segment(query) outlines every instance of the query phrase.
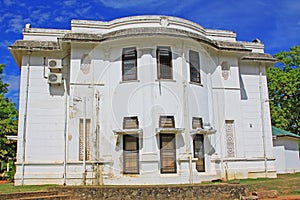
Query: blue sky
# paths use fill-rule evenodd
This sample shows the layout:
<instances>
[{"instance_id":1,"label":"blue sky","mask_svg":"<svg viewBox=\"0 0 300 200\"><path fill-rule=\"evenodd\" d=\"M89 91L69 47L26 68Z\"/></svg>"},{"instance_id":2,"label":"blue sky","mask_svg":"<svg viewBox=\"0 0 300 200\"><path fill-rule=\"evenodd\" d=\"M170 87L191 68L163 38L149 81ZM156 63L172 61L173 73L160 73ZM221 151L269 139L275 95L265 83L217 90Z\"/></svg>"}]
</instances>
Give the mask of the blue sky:
<instances>
[{"instance_id":1,"label":"blue sky","mask_svg":"<svg viewBox=\"0 0 300 200\"><path fill-rule=\"evenodd\" d=\"M251 41L258 37L265 45L265 51L273 55L281 50L288 51L291 46L300 45L300 0L196 0L120 0L116 1L108 0L92 0L88 1L70 0L34 1L6 0L0 0L0 26L1 30L0 45L0 63L6 65L4 76L4 81L10 84L8 96L14 102L18 104L19 90L19 79L20 71L13 59L7 48L17 40L22 38L22 30L26 23L30 23L33 28L47 28L70 29L70 21L73 19L82 19L108 21L117 18L134 15L144 15L146 14L175 16L190 20L199 24L205 28L231 30L237 32L237 40L247 41Z\"/></svg>"}]
</instances>

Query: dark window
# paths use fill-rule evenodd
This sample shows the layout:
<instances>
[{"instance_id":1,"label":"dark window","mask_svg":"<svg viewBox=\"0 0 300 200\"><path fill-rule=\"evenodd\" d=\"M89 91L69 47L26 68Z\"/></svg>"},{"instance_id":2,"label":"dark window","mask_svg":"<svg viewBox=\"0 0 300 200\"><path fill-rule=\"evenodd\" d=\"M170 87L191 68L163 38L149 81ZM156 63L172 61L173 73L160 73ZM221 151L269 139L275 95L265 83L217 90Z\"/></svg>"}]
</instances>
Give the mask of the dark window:
<instances>
[{"instance_id":1,"label":"dark window","mask_svg":"<svg viewBox=\"0 0 300 200\"><path fill-rule=\"evenodd\" d=\"M200 66L199 53L191 50L189 52L190 73L190 81L192 82L201 83L200 70Z\"/></svg>"},{"instance_id":2,"label":"dark window","mask_svg":"<svg viewBox=\"0 0 300 200\"><path fill-rule=\"evenodd\" d=\"M137 80L137 52L135 47L131 47L133 48L124 48L122 52L122 80L124 81L133 80Z\"/></svg>"},{"instance_id":3,"label":"dark window","mask_svg":"<svg viewBox=\"0 0 300 200\"><path fill-rule=\"evenodd\" d=\"M204 148L203 135L198 134L196 135L195 136L193 141L194 151L194 158L197 158L196 163L196 170L199 172L204 172L205 170L205 165L204 152Z\"/></svg>"},{"instance_id":4,"label":"dark window","mask_svg":"<svg viewBox=\"0 0 300 200\"><path fill-rule=\"evenodd\" d=\"M202 118L197 117L193 117L192 120L192 129L203 128L203 123Z\"/></svg>"},{"instance_id":5,"label":"dark window","mask_svg":"<svg viewBox=\"0 0 300 200\"><path fill-rule=\"evenodd\" d=\"M123 135L123 166L124 174L139 174L139 146L138 135Z\"/></svg>"},{"instance_id":6,"label":"dark window","mask_svg":"<svg viewBox=\"0 0 300 200\"><path fill-rule=\"evenodd\" d=\"M161 167L161 173L175 173L177 172L176 163L176 151L175 134L160 134L160 149Z\"/></svg>"},{"instance_id":7,"label":"dark window","mask_svg":"<svg viewBox=\"0 0 300 200\"><path fill-rule=\"evenodd\" d=\"M157 50L157 61L158 75L158 79L173 79L172 61L172 53L170 47L158 47Z\"/></svg>"},{"instance_id":8,"label":"dark window","mask_svg":"<svg viewBox=\"0 0 300 200\"><path fill-rule=\"evenodd\" d=\"M162 128L175 128L175 123L174 116L160 116L159 123L159 127Z\"/></svg>"},{"instance_id":9,"label":"dark window","mask_svg":"<svg viewBox=\"0 0 300 200\"><path fill-rule=\"evenodd\" d=\"M85 153L85 160L90 160L90 147L89 143L90 129L91 120L90 119L86 119L85 126L85 138L84 135L84 119L80 119L79 128L79 160L82 161L84 160L84 151Z\"/></svg>"},{"instance_id":10,"label":"dark window","mask_svg":"<svg viewBox=\"0 0 300 200\"><path fill-rule=\"evenodd\" d=\"M132 117L124 117L123 122L123 129L138 129L139 127L138 117L136 116Z\"/></svg>"}]
</instances>

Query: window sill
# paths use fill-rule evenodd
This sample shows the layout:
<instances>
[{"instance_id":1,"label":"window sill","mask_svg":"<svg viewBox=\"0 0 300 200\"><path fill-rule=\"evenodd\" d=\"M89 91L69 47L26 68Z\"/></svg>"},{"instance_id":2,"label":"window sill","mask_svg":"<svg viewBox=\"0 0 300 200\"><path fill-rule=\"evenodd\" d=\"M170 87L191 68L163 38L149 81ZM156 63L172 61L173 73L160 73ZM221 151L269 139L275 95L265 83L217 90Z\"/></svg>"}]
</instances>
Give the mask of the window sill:
<instances>
[{"instance_id":1,"label":"window sill","mask_svg":"<svg viewBox=\"0 0 300 200\"><path fill-rule=\"evenodd\" d=\"M182 133L184 130L184 128L156 128L156 134L163 133L171 133L175 134L178 133Z\"/></svg>"},{"instance_id":2,"label":"window sill","mask_svg":"<svg viewBox=\"0 0 300 200\"><path fill-rule=\"evenodd\" d=\"M127 173L123 173L124 178L125 177L131 177L132 178L137 177L135 178L140 177L140 174L132 174L128 173L127 175Z\"/></svg>"},{"instance_id":3,"label":"window sill","mask_svg":"<svg viewBox=\"0 0 300 200\"><path fill-rule=\"evenodd\" d=\"M178 172L173 172L175 173L160 173L160 177L177 177L180 176L176 173Z\"/></svg>"},{"instance_id":4,"label":"window sill","mask_svg":"<svg viewBox=\"0 0 300 200\"><path fill-rule=\"evenodd\" d=\"M198 128L191 131L190 130L190 135L192 136L198 134L214 134L218 131L215 129L214 129L212 127L208 129L206 128L202 129L204 128Z\"/></svg>"},{"instance_id":5,"label":"window sill","mask_svg":"<svg viewBox=\"0 0 300 200\"><path fill-rule=\"evenodd\" d=\"M118 82L121 84L125 83L129 83L140 82L140 80L127 80L123 81Z\"/></svg>"},{"instance_id":6,"label":"window sill","mask_svg":"<svg viewBox=\"0 0 300 200\"><path fill-rule=\"evenodd\" d=\"M157 79L154 81L159 82L159 81L162 82L176 82L176 80L170 79Z\"/></svg>"},{"instance_id":7,"label":"window sill","mask_svg":"<svg viewBox=\"0 0 300 200\"><path fill-rule=\"evenodd\" d=\"M203 87L203 84L201 83L194 82L190 81L189 84L195 85Z\"/></svg>"},{"instance_id":8,"label":"window sill","mask_svg":"<svg viewBox=\"0 0 300 200\"><path fill-rule=\"evenodd\" d=\"M113 130L113 131L115 135L119 135L134 134L142 134L143 132L143 130L141 129L116 129L118 130Z\"/></svg>"}]
</instances>

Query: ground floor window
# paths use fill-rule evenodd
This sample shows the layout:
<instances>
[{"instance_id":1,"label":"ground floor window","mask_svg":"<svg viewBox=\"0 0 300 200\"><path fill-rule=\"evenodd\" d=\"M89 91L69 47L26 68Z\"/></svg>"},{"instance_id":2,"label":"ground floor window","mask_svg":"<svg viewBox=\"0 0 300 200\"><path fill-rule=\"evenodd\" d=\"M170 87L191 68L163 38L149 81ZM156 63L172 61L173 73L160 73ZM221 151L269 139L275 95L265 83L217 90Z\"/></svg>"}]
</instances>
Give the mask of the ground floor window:
<instances>
[{"instance_id":1,"label":"ground floor window","mask_svg":"<svg viewBox=\"0 0 300 200\"><path fill-rule=\"evenodd\" d=\"M139 174L139 138L137 134L135 135L123 135L123 166L124 174Z\"/></svg>"},{"instance_id":2,"label":"ground floor window","mask_svg":"<svg viewBox=\"0 0 300 200\"><path fill-rule=\"evenodd\" d=\"M205 172L205 167L204 150L204 140L203 135L199 134L196 134L193 140L194 154L194 158L197 158L196 163L196 170L199 172Z\"/></svg>"},{"instance_id":3,"label":"ground floor window","mask_svg":"<svg viewBox=\"0 0 300 200\"><path fill-rule=\"evenodd\" d=\"M161 169L161 173L175 173L177 172L176 165L176 149L175 134L160 134L160 153Z\"/></svg>"}]
</instances>

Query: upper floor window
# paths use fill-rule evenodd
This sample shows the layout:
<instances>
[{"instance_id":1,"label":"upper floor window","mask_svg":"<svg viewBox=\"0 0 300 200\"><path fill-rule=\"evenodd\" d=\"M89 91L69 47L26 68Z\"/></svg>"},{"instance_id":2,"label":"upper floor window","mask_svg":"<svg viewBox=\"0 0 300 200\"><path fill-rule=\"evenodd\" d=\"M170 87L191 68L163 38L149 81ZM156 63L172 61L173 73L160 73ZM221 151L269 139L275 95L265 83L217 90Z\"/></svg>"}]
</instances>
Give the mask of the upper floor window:
<instances>
[{"instance_id":1,"label":"upper floor window","mask_svg":"<svg viewBox=\"0 0 300 200\"><path fill-rule=\"evenodd\" d=\"M203 123L202 118L197 117L193 117L192 120L192 128L195 129L199 128L203 128Z\"/></svg>"},{"instance_id":2,"label":"upper floor window","mask_svg":"<svg viewBox=\"0 0 300 200\"><path fill-rule=\"evenodd\" d=\"M200 70L200 66L199 53L195 51L191 50L189 52L190 73L190 81L193 82L197 83L201 83Z\"/></svg>"},{"instance_id":3,"label":"upper floor window","mask_svg":"<svg viewBox=\"0 0 300 200\"><path fill-rule=\"evenodd\" d=\"M138 129L139 127L138 117L136 116L132 116L134 117L124 117L123 122L123 129Z\"/></svg>"},{"instance_id":4,"label":"upper floor window","mask_svg":"<svg viewBox=\"0 0 300 200\"><path fill-rule=\"evenodd\" d=\"M163 47L161 46L157 48L157 61L158 75L158 79L173 79L172 61L172 53L170 47Z\"/></svg>"},{"instance_id":5,"label":"upper floor window","mask_svg":"<svg viewBox=\"0 0 300 200\"><path fill-rule=\"evenodd\" d=\"M162 128L175 128L175 123L174 116L160 116L159 123L159 127Z\"/></svg>"},{"instance_id":6,"label":"upper floor window","mask_svg":"<svg viewBox=\"0 0 300 200\"><path fill-rule=\"evenodd\" d=\"M131 47L129 48L124 48L122 51L122 80L124 81L133 80L137 80L137 52L135 47Z\"/></svg>"}]
</instances>

